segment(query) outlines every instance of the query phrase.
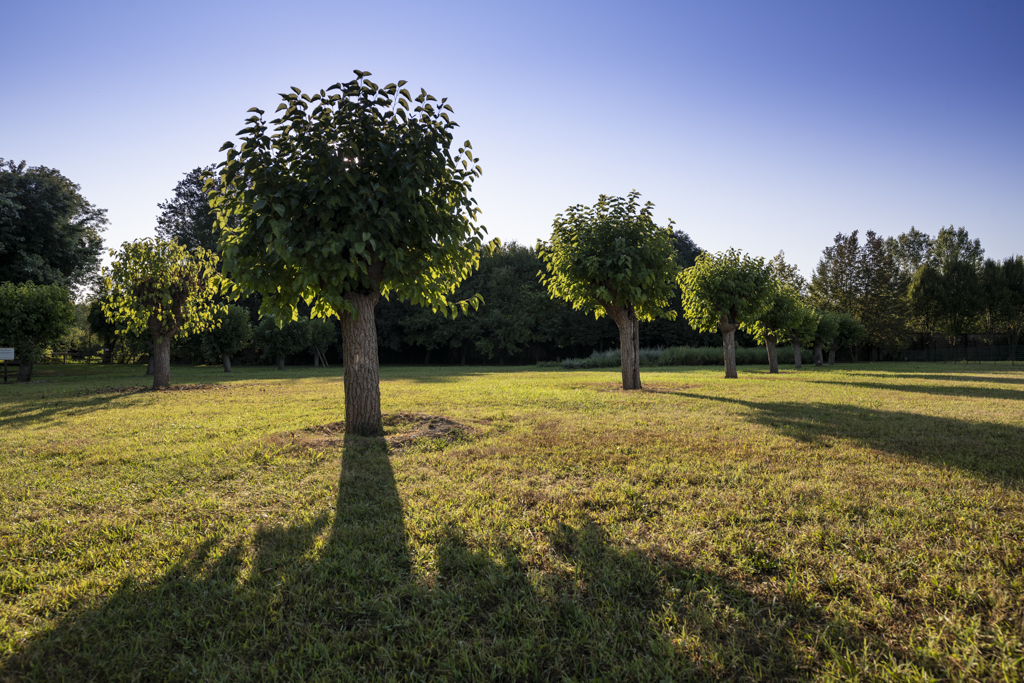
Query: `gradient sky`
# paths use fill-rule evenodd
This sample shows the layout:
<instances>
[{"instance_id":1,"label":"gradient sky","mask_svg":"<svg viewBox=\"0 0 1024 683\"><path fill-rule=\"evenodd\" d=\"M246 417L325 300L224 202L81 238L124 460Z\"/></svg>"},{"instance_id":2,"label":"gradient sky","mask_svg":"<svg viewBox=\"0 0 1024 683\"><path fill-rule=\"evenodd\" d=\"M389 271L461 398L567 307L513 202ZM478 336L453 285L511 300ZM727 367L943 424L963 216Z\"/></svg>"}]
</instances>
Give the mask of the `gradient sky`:
<instances>
[{"instance_id":1,"label":"gradient sky","mask_svg":"<svg viewBox=\"0 0 1024 683\"><path fill-rule=\"evenodd\" d=\"M463 137L471 140L485 173L474 188L489 235L530 245L549 236L553 216L576 203L592 204L601 193L623 195L635 188L656 205L657 220L672 219L705 250L735 247L767 258L781 250L808 275L837 231L872 230L888 237L914 226L933 235L944 225L965 226L994 259L1024 252L1024 2L995 2L463 2L52 2L37 0L4 6L5 67L0 78L0 157L56 168L78 184L89 201L110 211L106 246L153 234L158 207L189 168L221 161L220 145L240 130L252 105L272 111L289 85L312 91L352 78L352 69L368 70L379 85L403 79L451 102Z\"/></svg>"}]
</instances>

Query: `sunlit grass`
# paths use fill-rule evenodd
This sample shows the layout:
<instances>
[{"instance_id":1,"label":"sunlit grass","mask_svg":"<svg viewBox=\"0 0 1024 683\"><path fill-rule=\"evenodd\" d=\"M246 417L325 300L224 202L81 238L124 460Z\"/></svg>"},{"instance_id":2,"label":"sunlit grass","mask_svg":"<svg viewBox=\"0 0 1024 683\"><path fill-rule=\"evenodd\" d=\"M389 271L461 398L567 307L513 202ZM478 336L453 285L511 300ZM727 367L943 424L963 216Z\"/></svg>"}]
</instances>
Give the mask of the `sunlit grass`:
<instances>
[{"instance_id":1,"label":"sunlit grass","mask_svg":"<svg viewBox=\"0 0 1024 683\"><path fill-rule=\"evenodd\" d=\"M783 679L1020 680L1024 674L1024 371L1005 366L857 364L768 375L765 368L741 369L740 380L725 381L719 368L644 369L644 393L619 391L619 372L481 368L383 368L383 412L440 415L465 425L457 440L421 438L398 450L371 439L313 447L292 434L344 419L341 370L241 368L229 376L213 368L174 368L172 384L209 386L153 393L138 367L39 367L34 384L0 386L0 679L141 680L542 679Z\"/></svg>"}]
</instances>

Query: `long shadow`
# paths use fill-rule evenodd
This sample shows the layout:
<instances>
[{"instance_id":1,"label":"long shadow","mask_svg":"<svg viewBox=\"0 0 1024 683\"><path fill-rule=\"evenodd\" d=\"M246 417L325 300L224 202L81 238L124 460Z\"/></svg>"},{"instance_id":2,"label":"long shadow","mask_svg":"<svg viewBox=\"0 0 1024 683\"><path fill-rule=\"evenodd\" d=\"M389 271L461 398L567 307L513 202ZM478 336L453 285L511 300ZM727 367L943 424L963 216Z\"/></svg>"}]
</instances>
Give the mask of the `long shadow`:
<instances>
[{"instance_id":1,"label":"long shadow","mask_svg":"<svg viewBox=\"0 0 1024 683\"><path fill-rule=\"evenodd\" d=\"M540 535L543 560L509 540L475 541L468 521L452 518L422 539L424 554L433 553L433 571L413 572L403 511L389 457L382 440L346 440L335 513L325 509L291 525L260 528L251 544L211 538L189 550L158 578L127 580L104 600L72 608L55 626L30 638L0 665L0 680L164 681L223 680L725 680L809 680L823 642L840 651L858 648L870 635L827 617L815 606L755 592L731 578L688 565L668 554L649 554L612 541L604 529L587 517L567 522L554 519ZM778 559L757 554L756 565L767 575L781 570Z\"/></svg>"},{"instance_id":2,"label":"long shadow","mask_svg":"<svg viewBox=\"0 0 1024 683\"><path fill-rule=\"evenodd\" d=\"M844 370L845 375L864 375L872 377L917 378L940 381L994 383L1024 385L1024 362L1020 365L1001 367L994 370L981 370L973 368L955 372L941 371L877 371ZM1022 373L1021 377L992 376L991 374L982 375L977 373L986 372L1001 372L1014 371Z\"/></svg>"},{"instance_id":3,"label":"long shadow","mask_svg":"<svg viewBox=\"0 0 1024 683\"><path fill-rule=\"evenodd\" d=\"M123 390L111 389L79 392L74 394L60 393L44 396L18 397L18 401L11 401L0 404L0 427L25 427L39 423L52 424L69 414L87 413L116 407L128 397L146 392L133 388Z\"/></svg>"},{"instance_id":4,"label":"long shadow","mask_svg":"<svg viewBox=\"0 0 1024 683\"><path fill-rule=\"evenodd\" d=\"M1024 483L1024 460L1021 456L1021 445L1024 441L1024 425L972 421L897 411L889 411L843 404L791 402L758 402L684 392L671 392L688 398L726 403L750 408L749 419L799 441L818 443L837 438L847 439L892 455L957 468L1002 485L1018 488Z\"/></svg>"},{"instance_id":5,"label":"long shadow","mask_svg":"<svg viewBox=\"0 0 1024 683\"><path fill-rule=\"evenodd\" d=\"M964 384L953 386L942 384L929 385L913 384L914 385L877 382L846 382L830 381L829 385L841 385L871 389L961 397L986 398L1013 400L1024 400L1024 389L1016 389L996 387L972 386Z\"/></svg>"}]
</instances>

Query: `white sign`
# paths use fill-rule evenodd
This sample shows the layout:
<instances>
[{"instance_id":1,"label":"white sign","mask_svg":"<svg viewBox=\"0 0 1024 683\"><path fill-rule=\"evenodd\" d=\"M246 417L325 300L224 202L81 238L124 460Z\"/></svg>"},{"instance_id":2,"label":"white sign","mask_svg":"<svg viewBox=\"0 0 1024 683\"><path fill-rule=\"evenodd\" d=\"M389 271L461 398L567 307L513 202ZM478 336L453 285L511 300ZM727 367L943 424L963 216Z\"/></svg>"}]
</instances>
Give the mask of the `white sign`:
<instances>
[{"instance_id":1,"label":"white sign","mask_svg":"<svg viewBox=\"0 0 1024 683\"><path fill-rule=\"evenodd\" d=\"M0 360L13 360L15 356L14 352L14 348L0 348Z\"/></svg>"}]
</instances>

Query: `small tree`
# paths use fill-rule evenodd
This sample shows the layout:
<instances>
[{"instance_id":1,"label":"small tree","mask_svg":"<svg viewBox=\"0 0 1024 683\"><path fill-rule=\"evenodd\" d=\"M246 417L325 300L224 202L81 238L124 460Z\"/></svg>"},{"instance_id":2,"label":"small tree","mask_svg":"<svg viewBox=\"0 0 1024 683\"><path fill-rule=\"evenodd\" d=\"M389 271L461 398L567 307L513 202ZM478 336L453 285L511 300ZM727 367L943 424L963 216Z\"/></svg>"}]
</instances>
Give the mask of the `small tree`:
<instances>
[{"instance_id":1,"label":"small tree","mask_svg":"<svg viewBox=\"0 0 1024 683\"><path fill-rule=\"evenodd\" d=\"M813 338L814 349L813 353L816 366L820 367L824 365L823 352L824 347L831 347L839 331L839 326L841 315L831 311L815 311L816 326ZM830 351L830 365L834 364L834 352Z\"/></svg>"},{"instance_id":2,"label":"small tree","mask_svg":"<svg viewBox=\"0 0 1024 683\"><path fill-rule=\"evenodd\" d=\"M32 283L15 284L11 282L0 283L0 345L8 345L15 348L19 359L18 382L30 382L34 364L40 359L45 348L63 337L75 322L74 309L68 289L57 285L36 285Z\"/></svg>"},{"instance_id":3,"label":"small tree","mask_svg":"<svg viewBox=\"0 0 1024 683\"><path fill-rule=\"evenodd\" d=\"M147 334L152 338L154 390L169 387L171 340L180 333L184 336L202 332L212 326L221 307L214 305L216 255L202 248L189 249L181 244L148 238L124 243L119 251L110 250L113 261L105 273L105 285L108 296L101 301L106 315L130 333Z\"/></svg>"},{"instance_id":4,"label":"small tree","mask_svg":"<svg viewBox=\"0 0 1024 683\"><path fill-rule=\"evenodd\" d=\"M277 370L284 370L286 357L310 347L309 326L309 321L305 319L300 319L279 324L274 318L267 316L260 321L254 332L254 341L264 359L276 359Z\"/></svg>"},{"instance_id":5,"label":"small tree","mask_svg":"<svg viewBox=\"0 0 1024 683\"><path fill-rule=\"evenodd\" d=\"M797 313L789 330L790 336L794 351L794 364L796 369L802 369L802 349L804 345L809 345L814 343L819 323L818 313L804 302L797 300Z\"/></svg>"},{"instance_id":6,"label":"small tree","mask_svg":"<svg viewBox=\"0 0 1024 683\"><path fill-rule=\"evenodd\" d=\"M741 323L740 327L751 334L758 342L765 345L769 361L769 373L774 374L779 373L777 354L778 339L788 337L791 329L799 323L802 313L798 297L795 292L776 281L776 288L769 296L769 303L759 316L749 322Z\"/></svg>"},{"instance_id":7,"label":"small tree","mask_svg":"<svg viewBox=\"0 0 1024 683\"><path fill-rule=\"evenodd\" d=\"M862 322L848 313L843 312L838 315L836 335L829 349L828 362L830 366L834 365L836 353L840 348L847 347L851 348L851 354L853 349L867 338L867 330Z\"/></svg>"},{"instance_id":8,"label":"small tree","mask_svg":"<svg viewBox=\"0 0 1024 683\"><path fill-rule=\"evenodd\" d=\"M325 353L329 346L335 342L337 338L337 334L335 326L330 320L318 319L314 319L309 322L308 329L308 336L310 347L314 357L314 366L319 367L322 362L325 367L327 365Z\"/></svg>"},{"instance_id":9,"label":"small tree","mask_svg":"<svg viewBox=\"0 0 1024 683\"><path fill-rule=\"evenodd\" d=\"M667 228L658 228L653 219L653 203L639 204L640 194L634 190L625 198L600 195L597 203L590 207L576 204L555 217L550 243L538 243L538 250L545 267L540 276L552 297L564 299L576 309L591 312L598 318L607 314L618 326L620 339L622 385L625 390L641 390L639 371L639 321L663 317L674 319L677 313L669 309L674 283L678 276L671 220Z\"/></svg>"},{"instance_id":10,"label":"small tree","mask_svg":"<svg viewBox=\"0 0 1024 683\"><path fill-rule=\"evenodd\" d=\"M726 378L736 378L735 333L741 323L753 324L771 304L776 285L771 271L762 258L752 258L735 249L712 255L706 253L698 256L694 266L685 270L682 276L682 302L685 316L695 330L710 332L718 329L722 333L723 341Z\"/></svg>"},{"instance_id":11,"label":"small tree","mask_svg":"<svg viewBox=\"0 0 1024 683\"><path fill-rule=\"evenodd\" d=\"M245 308L234 305L229 305L216 316L216 324L204 333L202 340L202 346L204 354L221 360L226 373L232 372L231 357L251 343L253 338L252 328L248 312Z\"/></svg>"},{"instance_id":12,"label":"small tree","mask_svg":"<svg viewBox=\"0 0 1024 683\"><path fill-rule=\"evenodd\" d=\"M401 82L380 87L368 79L369 72L356 71L357 79L308 95L295 88L283 95L271 133L257 107L240 134L244 143L236 150L231 142L217 182L209 180L206 188L218 217L225 274L237 283L236 291L262 294L261 312L286 320L294 319L300 298L311 306L313 317L340 317L342 328L346 433L382 434L378 353L374 308L381 296L391 296L453 315L479 299L451 302L447 299L477 265L486 230L475 224L478 209L470 194L472 182L482 173L468 141L453 153L452 106L422 91L414 98Z\"/></svg>"},{"instance_id":13,"label":"small tree","mask_svg":"<svg viewBox=\"0 0 1024 683\"><path fill-rule=\"evenodd\" d=\"M117 339L118 329L116 324L108 318L103 309L103 303L99 300L93 300L90 305L87 321L92 332L99 337L103 345L102 364L111 364L112 356Z\"/></svg>"}]
</instances>

